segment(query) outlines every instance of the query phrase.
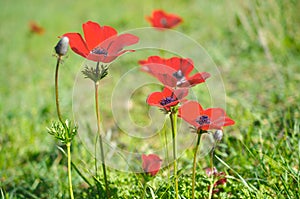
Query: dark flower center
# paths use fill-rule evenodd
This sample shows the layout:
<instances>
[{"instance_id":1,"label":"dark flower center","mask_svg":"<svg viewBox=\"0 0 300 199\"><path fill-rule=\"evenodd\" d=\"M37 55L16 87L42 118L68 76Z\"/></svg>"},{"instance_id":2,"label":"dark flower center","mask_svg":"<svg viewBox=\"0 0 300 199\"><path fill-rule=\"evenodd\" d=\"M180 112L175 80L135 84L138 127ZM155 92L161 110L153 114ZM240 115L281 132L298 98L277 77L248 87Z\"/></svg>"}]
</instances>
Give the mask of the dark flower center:
<instances>
[{"instance_id":1,"label":"dark flower center","mask_svg":"<svg viewBox=\"0 0 300 199\"><path fill-rule=\"evenodd\" d=\"M95 48L90 52L94 54L107 56L108 54L107 50L99 47L97 47Z\"/></svg>"},{"instance_id":2,"label":"dark flower center","mask_svg":"<svg viewBox=\"0 0 300 199\"><path fill-rule=\"evenodd\" d=\"M167 26L167 22L166 17L165 19L164 17L160 19L160 23L165 27Z\"/></svg>"},{"instance_id":3,"label":"dark flower center","mask_svg":"<svg viewBox=\"0 0 300 199\"><path fill-rule=\"evenodd\" d=\"M173 76L178 80L182 80L180 79L184 78L184 76L181 70L176 71L178 72L173 73Z\"/></svg>"},{"instance_id":4,"label":"dark flower center","mask_svg":"<svg viewBox=\"0 0 300 199\"><path fill-rule=\"evenodd\" d=\"M172 97L166 97L166 98L161 100L160 103L163 107L164 106L173 102L177 100Z\"/></svg>"},{"instance_id":5,"label":"dark flower center","mask_svg":"<svg viewBox=\"0 0 300 199\"><path fill-rule=\"evenodd\" d=\"M201 115L203 116L199 116L196 120L197 123L201 126L205 125L210 124L210 118L206 115Z\"/></svg>"},{"instance_id":6,"label":"dark flower center","mask_svg":"<svg viewBox=\"0 0 300 199\"><path fill-rule=\"evenodd\" d=\"M183 83L186 82L185 76L184 75L181 70L176 71L178 72L173 73L173 75L177 80L177 86L178 86Z\"/></svg>"}]
</instances>

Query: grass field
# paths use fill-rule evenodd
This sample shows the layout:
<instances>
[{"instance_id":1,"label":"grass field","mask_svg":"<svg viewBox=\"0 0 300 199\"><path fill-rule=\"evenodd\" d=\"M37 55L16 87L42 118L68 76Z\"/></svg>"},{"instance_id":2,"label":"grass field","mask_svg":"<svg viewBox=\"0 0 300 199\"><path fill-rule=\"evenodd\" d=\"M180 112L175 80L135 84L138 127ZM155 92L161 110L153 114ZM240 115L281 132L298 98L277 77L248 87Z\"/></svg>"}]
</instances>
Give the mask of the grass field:
<instances>
[{"instance_id":1,"label":"grass field","mask_svg":"<svg viewBox=\"0 0 300 199\"><path fill-rule=\"evenodd\" d=\"M69 198L66 158L60 149L65 150L63 146L47 133L47 129L56 118L54 87L54 74L56 61L53 48L56 44L59 36L67 32L82 32L81 25L88 20L111 26L121 32L150 26L144 18L155 9L160 8L183 17L184 22L175 29L200 44L215 63L222 79L226 94L226 113L237 122L235 126L225 128L223 139L216 150L214 162L217 169L226 173L227 183L215 198L300 198L300 144L299 137L300 117L299 96L300 76L300 15L298 11L300 7L300 1L295 0L243 1L236 0L219 1L185 0L165 1L78 1L0 0L0 62L1 66L0 83L0 190L2 198ZM154 138L144 145L140 144L138 139L122 136L122 131L116 124L110 107L111 99L109 93L114 89L119 79L128 71L137 65L137 60L144 59L156 51L142 51L121 59L112 65L108 78L101 82L100 104L105 131L111 136L109 140L118 148L130 152L140 151L146 153L154 151L158 144ZM77 136L72 145L72 160L86 180L73 169L72 173L75 198L104 198L98 194L102 186L96 186L93 179L94 171L94 158L84 145L82 137ZM70 50L60 69L60 99L64 117L73 118L74 93L78 72L85 60ZM115 169L118 165L109 167L109 179L113 198L140 198L143 192L139 176L132 172L123 172ZM190 198L191 189L192 147L185 145L185 134L179 142L185 146L179 161L180 166L179 191L182 198ZM147 112L149 108L145 101L148 94L159 87L151 86L136 90L132 97L131 119L140 126L147 125L150 121ZM151 182L151 189L157 198L174 198L174 189L168 182L166 169ZM198 198L207 198L209 181L201 168L208 166L209 156L199 158L198 165L196 194ZM41 35L31 33L28 25L33 19L45 29L45 33ZM201 96L206 86L192 88L196 96ZM203 97L205 107L209 107L209 98ZM149 190L147 198L153 198Z\"/></svg>"}]
</instances>

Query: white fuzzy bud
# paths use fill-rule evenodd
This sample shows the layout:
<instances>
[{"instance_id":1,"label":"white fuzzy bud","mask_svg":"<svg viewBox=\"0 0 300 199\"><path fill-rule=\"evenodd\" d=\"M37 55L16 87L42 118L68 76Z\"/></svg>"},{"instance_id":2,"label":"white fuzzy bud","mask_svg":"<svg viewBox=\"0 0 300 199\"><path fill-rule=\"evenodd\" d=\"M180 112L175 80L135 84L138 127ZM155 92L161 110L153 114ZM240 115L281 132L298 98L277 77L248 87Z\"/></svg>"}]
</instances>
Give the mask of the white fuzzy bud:
<instances>
[{"instance_id":1,"label":"white fuzzy bud","mask_svg":"<svg viewBox=\"0 0 300 199\"><path fill-rule=\"evenodd\" d=\"M56 53L60 56L64 56L67 52L68 51L69 39L68 37L62 37L59 41L55 47L55 49Z\"/></svg>"},{"instance_id":2,"label":"white fuzzy bud","mask_svg":"<svg viewBox=\"0 0 300 199\"><path fill-rule=\"evenodd\" d=\"M214 132L213 136L216 142L217 140L217 142L221 141L221 140L223 136L223 131L222 130L218 130Z\"/></svg>"}]
</instances>

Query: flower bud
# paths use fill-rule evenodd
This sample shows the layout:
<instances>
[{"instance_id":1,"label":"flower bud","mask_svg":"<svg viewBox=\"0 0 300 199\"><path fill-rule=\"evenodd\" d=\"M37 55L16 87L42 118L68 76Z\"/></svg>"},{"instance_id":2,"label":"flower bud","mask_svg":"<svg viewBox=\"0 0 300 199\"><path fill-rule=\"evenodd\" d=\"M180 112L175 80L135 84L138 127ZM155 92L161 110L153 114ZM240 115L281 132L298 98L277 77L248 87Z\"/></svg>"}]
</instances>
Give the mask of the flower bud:
<instances>
[{"instance_id":1,"label":"flower bud","mask_svg":"<svg viewBox=\"0 0 300 199\"><path fill-rule=\"evenodd\" d=\"M213 136L216 142L217 140L217 142L221 141L221 140L223 136L223 131L222 130L218 130L214 132Z\"/></svg>"},{"instance_id":2,"label":"flower bud","mask_svg":"<svg viewBox=\"0 0 300 199\"><path fill-rule=\"evenodd\" d=\"M67 52L68 51L69 39L68 37L62 37L59 41L55 47L55 49L56 53L60 56L64 56Z\"/></svg>"}]
</instances>

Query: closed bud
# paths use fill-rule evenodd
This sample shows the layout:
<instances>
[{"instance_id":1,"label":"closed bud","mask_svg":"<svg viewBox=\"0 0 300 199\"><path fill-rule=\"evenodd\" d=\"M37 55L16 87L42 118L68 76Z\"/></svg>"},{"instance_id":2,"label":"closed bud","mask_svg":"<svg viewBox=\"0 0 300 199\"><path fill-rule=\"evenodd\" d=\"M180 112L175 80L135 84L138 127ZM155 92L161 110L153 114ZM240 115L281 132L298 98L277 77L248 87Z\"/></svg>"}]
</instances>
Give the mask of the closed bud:
<instances>
[{"instance_id":1,"label":"closed bud","mask_svg":"<svg viewBox=\"0 0 300 199\"><path fill-rule=\"evenodd\" d=\"M56 53L60 56L64 56L67 52L68 51L69 39L68 37L62 37L59 41L55 47L55 49Z\"/></svg>"},{"instance_id":2,"label":"closed bud","mask_svg":"<svg viewBox=\"0 0 300 199\"><path fill-rule=\"evenodd\" d=\"M221 140L223 136L223 131L222 130L218 130L214 132L213 136L216 142L217 140L217 142L221 141Z\"/></svg>"}]
</instances>

